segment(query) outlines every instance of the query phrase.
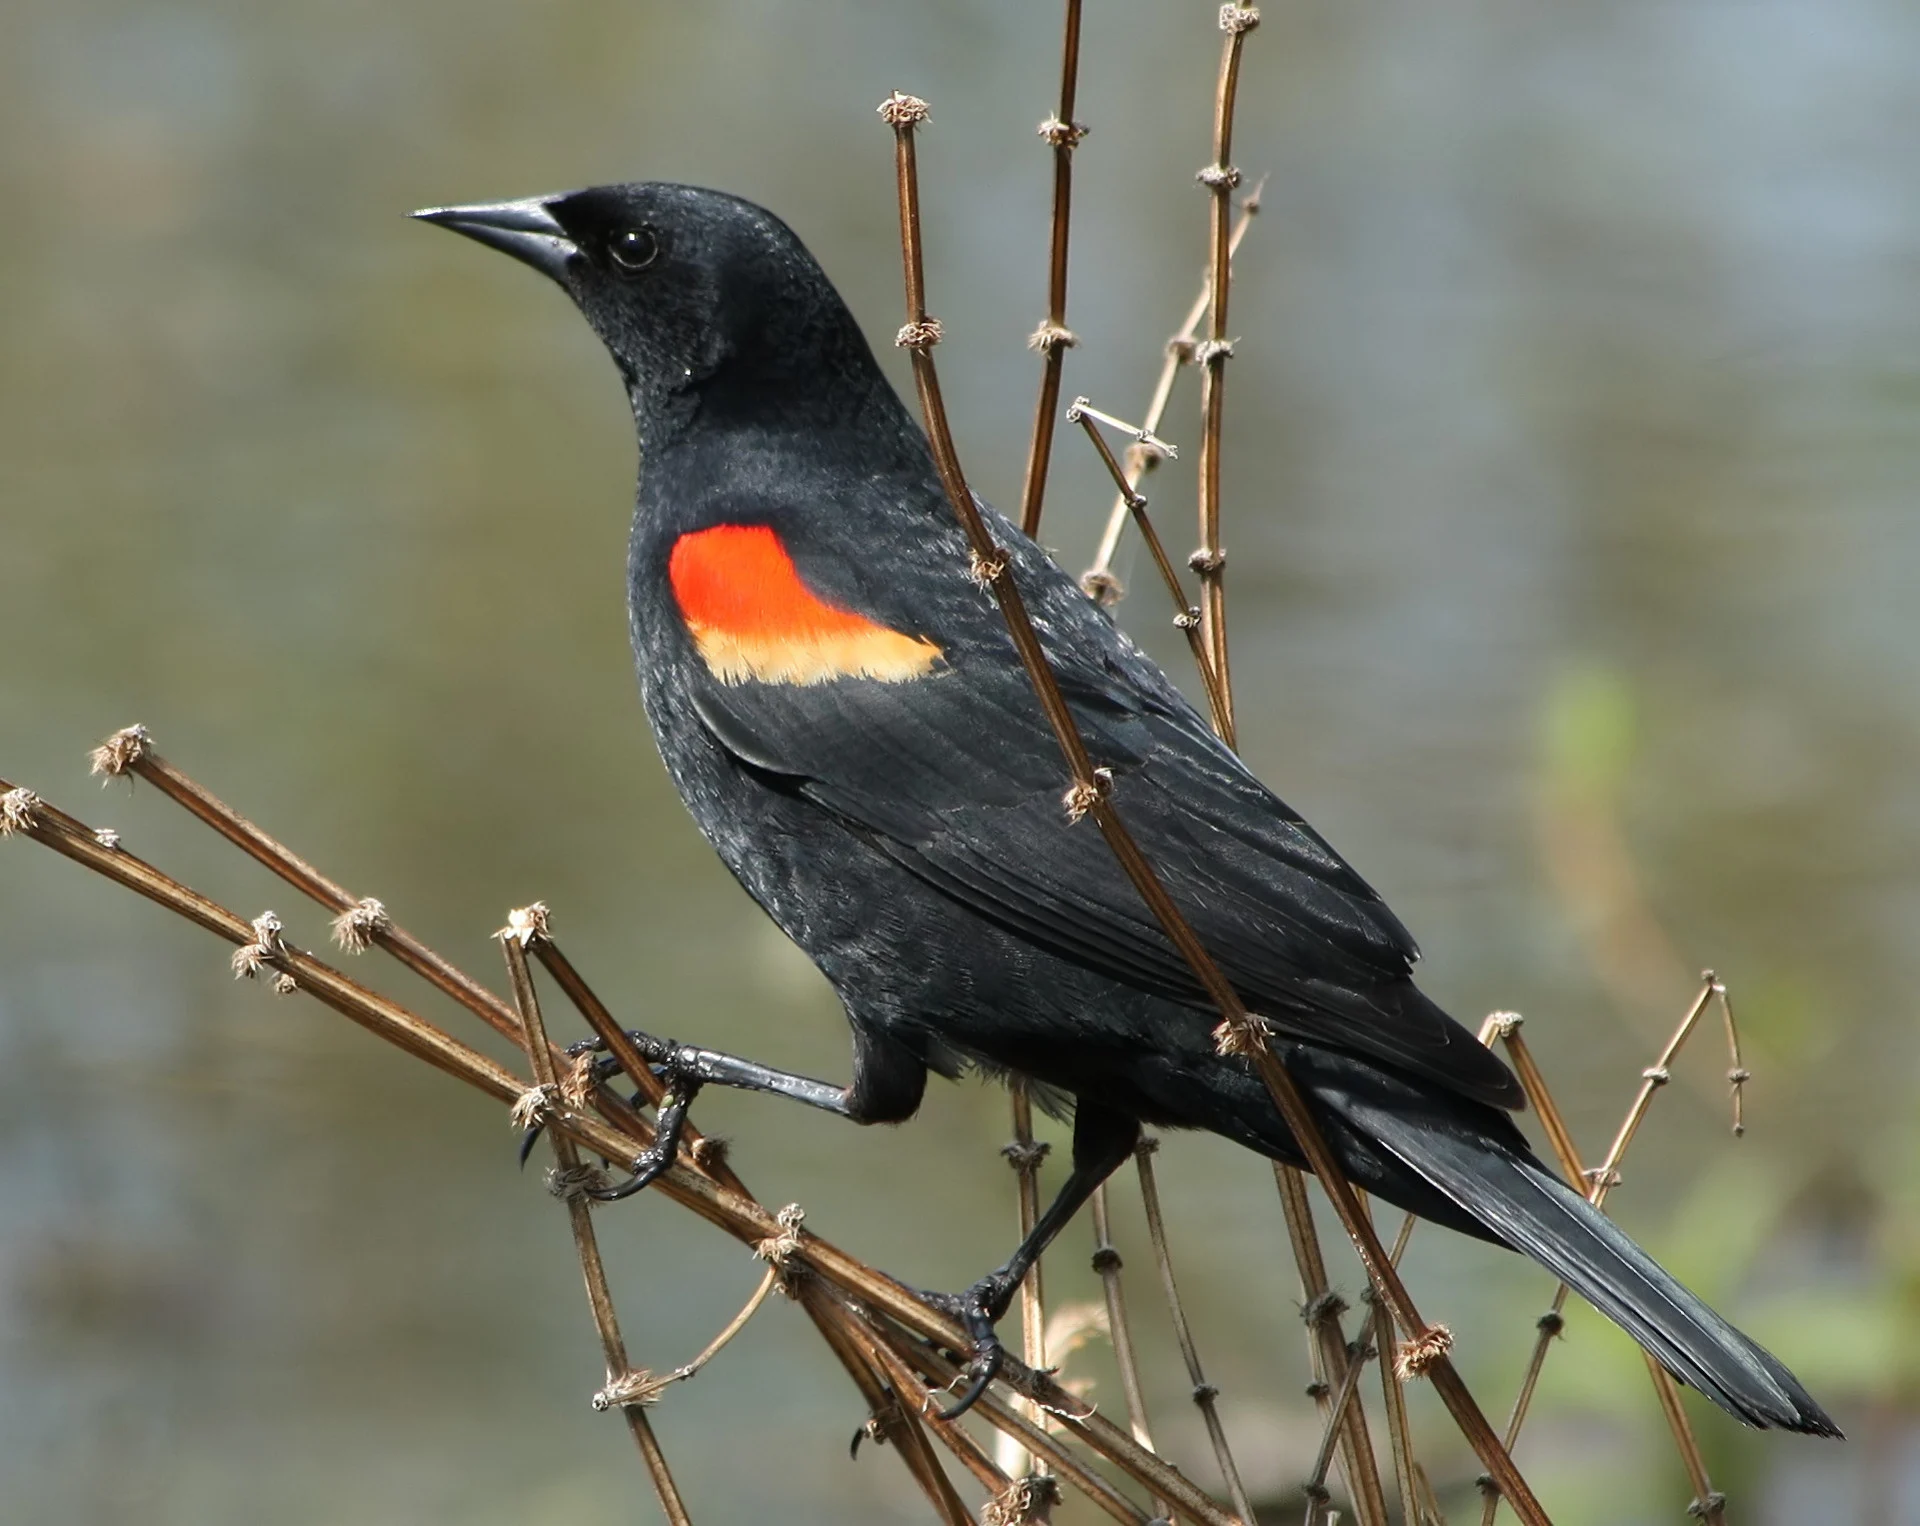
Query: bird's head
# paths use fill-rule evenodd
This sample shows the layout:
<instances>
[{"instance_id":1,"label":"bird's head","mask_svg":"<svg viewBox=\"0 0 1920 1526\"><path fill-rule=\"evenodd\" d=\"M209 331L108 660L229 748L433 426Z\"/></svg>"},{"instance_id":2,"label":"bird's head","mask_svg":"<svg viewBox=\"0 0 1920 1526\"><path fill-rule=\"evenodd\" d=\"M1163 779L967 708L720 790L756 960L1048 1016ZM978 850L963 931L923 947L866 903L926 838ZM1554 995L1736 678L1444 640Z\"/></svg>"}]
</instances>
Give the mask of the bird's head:
<instances>
[{"instance_id":1,"label":"bird's head","mask_svg":"<svg viewBox=\"0 0 1920 1526\"><path fill-rule=\"evenodd\" d=\"M867 390L880 378L872 356L845 306L807 249L783 222L755 204L721 192L671 183L645 182L605 186L518 201L427 209L413 214L513 256L550 277L567 291L611 352L627 384L644 440L688 414L695 398L708 415L733 409L815 409L835 393Z\"/></svg>"}]
</instances>

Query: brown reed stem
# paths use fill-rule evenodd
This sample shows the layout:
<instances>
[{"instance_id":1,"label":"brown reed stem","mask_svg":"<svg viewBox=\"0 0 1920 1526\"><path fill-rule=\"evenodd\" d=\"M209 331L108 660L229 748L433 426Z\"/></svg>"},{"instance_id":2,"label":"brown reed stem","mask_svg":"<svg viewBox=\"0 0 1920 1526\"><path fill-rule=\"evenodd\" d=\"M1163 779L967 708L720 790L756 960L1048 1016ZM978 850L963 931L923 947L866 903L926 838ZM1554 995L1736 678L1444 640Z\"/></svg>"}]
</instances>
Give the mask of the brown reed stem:
<instances>
[{"instance_id":1,"label":"brown reed stem","mask_svg":"<svg viewBox=\"0 0 1920 1526\"><path fill-rule=\"evenodd\" d=\"M1227 702L1200 633L1201 610L1191 602L1148 514L1148 499L1129 483L1126 472L1098 428L1096 420L1105 418L1087 407L1088 399L1078 397L1066 412L1069 421L1080 423L1115 483L1145 542L1175 608L1174 625L1183 632L1203 686L1215 730L1224 737L1229 723ZM1136 431L1141 441L1151 438L1149 430Z\"/></svg>"},{"instance_id":2,"label":"brown reed stem","mask_svg":"<svg viewBox=\"0 0 1920 1526\"><path fill-rule=\"evenodd\" d=\"M895 92L879 109L894 133L908 321L898 339L909 351L937 473L968 538L977 576L992 588L1032 685L1066 759L1075 804L1096 820L1106 841L1156 920L1224 1017L1217 1034L1223 1051L1248 1057L1331 1199L1371 1278L1382 1290L1410 1343L1399 1359L1426 1373L1476 1453L1509 1494L1529 1526L1546 1526L1546 1517L1445 1353L1452 1336L1441 1327L1429 1328L1420 1317L1290 1075L1271 1053L1264 1024L1254 1019L1206 952L1110 803L1105 776L1096 771L1025 608L1007 553L994 543L976 507L957 458L931 354L940 330L926 312L914 131L928 117L925 101ZM1229 689L1228 669L1219 664L1223 692Z\"/></svg>"},{"instance_id":3,"label":"brown reed stem","mask_svg":"<svg viewBox=\"0 0 1920 1526\"><path fill-rule=\"evenodd\" d=\"M1421 1521L1415 1483L1417 1464L1414 1457L1402 1380L1397 1370L1397 1364L1383 1359L1378 1363L1393 1470L1399 1494L1403 1522L1412 1523Z\"/></svg>"},{"instance_id":4,"label":"brown reed stem","mask_svg":"<svg viewBox=\"0 0 1920 1526\"><path fill-rule=\"evenodd\" d=\"M513 1042L521 1042L512 1011L498 995L478 983L393 921L379 901L358 898L168 762L155 751L146 728L135 724L111 735L91 753L92 772L110 777L130 774L144 780L312 900L337 914L335 939L352 952L365 943L374 943Z\"/></svg>"},{"instance_id":5,"label":"brown reed stem","mask_svg":"<svg viewBox=\"0 0 1920 1526\"><path fill-rule=\"evenodd\" d=\"M1356 1515L1362 1526L1386 1526L1388 1509L1364 1407L1330 1402L1329 1385L1344 1385L1349 1375L1365 1364L1366 1356L1350 1354L1341 1323L1342 1306L1332 1291L1314 1221L1304 1175L1295 1168L1275 1161L1272 1166L1301 1283L1303 1319L1307 1327L1311 1364L1317 1376L1316 1402L1328 1431L1340 1434L1340 1459ZM1370 1343L1378 1323L1371 1305L1366 1328L1355 1338L1362 1349ZM1410 1229L1404 1229L1390 1256L1397 1263ZM1391 1326L1385 1334L1390 1345Z\"/></svg>"},{"instance_id":6,"label":"brown reed stem","mask_svg":"<svg viewBox=\"0 0 1920 1526\"><path fill-rule=\"evenodd\" d=\"M1114 1519L1136 1526L1144 1526L1148 1519L1142 1510L1030 1420L989 1392L976 1404L976 1411L1033 1455L1045 1457L1056 1474L1085 1494L1090 1501ZM902 1337L896 1330L874 1327L875 1338L942 1390L949 1390L964 1381L964 1371L922 1340ZM1174 1495L1178 1508L1206 1526L1240 1526L1233 1517L1227 1515L1185 1480ZM1061 1417L1063 1426L1071 1431L1092 1417Z\"/></svg>"},{"instance_id":7,"label":"brown reed stem","mask_svg":"<svg viewBox=\"0 0 1920 1526\"><path fill-rule=\"evenodd\" d=\"M1715 992L1724 990L1711 969L1702 973L1702 988L1652 1066L1648 1068L1602 1168L1585 1170L1564 1117L1520 1030L1522 1019L1515 1013L1496 1013L1487 1025L1500 1036L1566 1178L1598 1208L1619 1179L1619 1167L1658 1090L1667 1083L1669 1067L1700 1020ZM1649 1353L1642 1352L1654 1390L1695 1494L1698 1515L1711 1523L1723 1522L1725 1496L1713 1489L1700 1446L1682 1406L1675 1380ZM1560 1284L1548 1312L1539 1319L1539 1331L1504 1436L1509 1451L1517 1443L1553 1338L1560 1334L1569 1288ZM1492 1526L1502 1496L1490 1481L1483 1480L1482 1526ZM1730 1044L1739 1050L1728 1011Z\"/></svg>"},{"instance_id":8,"label":"brown reed stem","mask_svg":"<svg viewBox=\"0 0 1920 1526\"><path fill-rule=\"evenodd\" d=\"M563 1191L575 1248L579 1257L591 1313L604 1352L607 1394L619 1393L635 1379L617 1317L591 1217L590 1200L579 1190ZM511 989L529 1063L546 1109L561 1107L559 1081L527 961L525 940L510 930L500 935ZM639 1452L671 1526L692 1526L688 1513L640 1400L635 1399L618 1404ZM546 1130L557 1169L556 1184L580 1183L581 1160L573 1140L556 1128Z\"/></svg>"},{"instance_id":9,"label":"brown reed stem","mask_svg":"<svg viewBox=\"0 0 1920 1526\"><path fill-rule=\"evenodd\" d=\"M254 927L242 918L105 840L105 835L0 778L0 835L22 834L239 946L254 943ZM260 955L260 963L295 977L297 987L380 1037L506 1104L525 1094L526 1083L406 1009L378 996L288 944L280 943ZM1095 1412L1080 1413L1079 1401L1048 1377L1008 1358L1001 1381L1049 1409L1060 1425L1151 1492L1206 1526L1231 1526L1231 1519L1180 1473ZM967 1349L968 1339L956 1323L922 1303L912 1292L816 1235L793 1230L794 1256L823 1280L914 1334L950 1350ZM776 1216L750 1197L720 1185L678 1161L655 1183L655 1191L752 1247L789 1232ZM637 1118L618 1126L570 1112L550 1123L594 1155L630 1160L651 1143L651 1129ZM951 1384L956 1369L942 1363L936 1380ZM602 1093L595 1100L604 1109L616 1101Z\"/></svg>"},{"instance_id":10,"label":"brown reed stem","mask_svg":"<svg viewBox=\"0 0 1920 1526\"><path fill-rule=\"evenodd\" d=\"M1235 738L1226 619L1224 571L1225 559L1221 541L1221 457L1224 399L1224 367L1233 350L1227 331L1231 273L1231 195L1241 176L1232 163L1232 140L1240 67L1246 37L1261 19L1255 6L1228 3L1220 8L1219 24L1225 34L1215 99L1212 162L1197 176L1210 192L1210 262L1208 337L1196 356L1202 365L1202 431L1199 467L1199 528L1201 545L1193 560L1202 581L1202 638L1225 701L1226 726L1221 734L1231 747Z\"/></svg>"},{"instance_id":11,"label":"brown reed stem","mask_svg":"<svg viewBox=\"0 0 1920 1526\"><path fill-rule=\"evenodd\" d=\"M905 1391L891 1380L876 1351L870 1334L845 1301L820 1282L802 1278L796 1280L796 1296L866 1401L869 1419L856 1436L851 1450L857 1453L860 1441L870 1437L878 1444L891 1444L937 1514L950 1526L970 1520L928 1443L918 1415L902 1395L919 1387L910 1383Z\"/></svg>"},{"instance_id":12,"label":"brown reed stem","mask_svg":"<svg viewBox=\"0 0 1920 1526\"><path fill-rule=\"evenodd\" d=\"M1039 1172L1049 1147L1035 1141L1032 1130L1032 1111L1029 1084L1023 1076L1011 1079L1008 1089L1014 1140L1001 1151L1015 1173L1017 1185L1017 1213L1021 1243L1032 1232L1040 1211ZM1046 1317L1042 1258L1037 1258L1019 1287L1024 1356L1028 1365L1037 1370L1047 1367Z\"/></svg>"},{"instance_id":13,"label":"brown reed stem","mask_svg":"<svg viewBox=\"0 0 1920 1526\"><path fill-rule=\"evenodd\" d=\"M916 1476L923 1470L936 1481L936 1510L946 1519L970 1526L974 1518L961 1501L932 1450L927 1434L929 1428L992 1496L1009 1489L1012 1480L961 1426L943 1419L937 1406L923 1402L924 1382L893 1349L853 1317L847 1322L863 1345L866 1356L885 1377L893 1403L892 1426L885 1439L911 1447L922 1458Z\"/></svg>"},{"instance_id":14,"label":"brown reed stem","mask_svg":"<svg viewBox=\"0 0 1920 1526\"><path fill-rule=\"evenodd\" d=\"M1043 369L1022 493L1021 527L1028 536L1037 535L1045 496L1065 351L1077 342L1066 324L1066 312L1073 153L1087 129L1074 119L1080 44L1081 0L1065 0L1059 101L1055 116L1039 125L1039 134L1053 147L1053 195L1049 251L1048 316L1028 342L1043 354Z\"/></svg>"},{"instance_id":15,"label":"brown reed stem","mask_svg":"<svg viewBox=\"0 0 1920 1526\"><path fill-rule=\"evenodd\" d=\"M1249 1526L1254 1526L1256 1517L1230 1449L1218 1411L1218 1389L1206 1379L1177 1286L1152 1161L1160 1141L1147 1136L1134 1151L1149 1235L1178 1346L1188 1373L1192 1399L1200 1411L1216 1461L1236 1510Z\"/></svg>"},{"instance_id":16,"label":"brown reed stem","mask_svg":"<svg viewBox=\"0 0 1920 1526\"><path fill-rule=\"evenodd\" d=\"M1131 511L1126 497L1161 464L1162 454L1137 444L1127 454L1126 485L1113 503L1094 561L1080 580L1084 590L1102 604L1116 603L1123 593L1111 567ZM1160 428L1181 369L1193 361L1197 331L1210 306L1211 275L1203 276L1202 288L1173 338L1166 344L1164 362L1143 420L1142 430L1149 436ZM1262 181L1244 198L1229 243L1229 255L1236 253L1260 207Z\"/></svg>"},{"instance_id":17,"label":"brown reed stem","mask_svg":"<svg viewBox=\"0 0 1920 1526\"><path fill-rule=\"evenodd\" d=\"M543 919L541 935L533 940L529 949L619 1064L631 1083L650 1105L658 1105L664 1097L664 1087L634 1043L553 938ZM681 1131L686 1155L719 1184L744 1195L747 1189L728 1163L725 1151L686 1120Z\"/></svg>"},{"instance_id":18,"label":"brown reed stem","mask_svg":"<svg viewBox=\"0 0 1920 1526\"><path fill-rule=\"evenodd\" d=\"M1338 1446L1344 1456L1356 1443L1364 1448L1365 1470L1375 1497L1366 1501L1352 1482L1356 1471L1351 1462L1342 1461L1350 1481L1356 1515L1362 1520L1387 1521L1386 1509L1362 1407L1355 1400L1366 1364L1376 1354L1375 1339L1380 1323L1378 1302L1370 1302L1351 1351L1341 1344L1338 1366L1330 1366L1322 1354L1315 1363L1325 1375L1319 1387L1336 1386L1318 1395L1324 1420L1323 1434L1313 1469L1303 1487L1308 1499L1306 1526L1311 1526L1328 1505L1325 1481ZM1397 1266L1418 1220L1410 1213L1406 1215L1389 1254ZM1308 1321L1319 1334L1330 1324L1338 1336L1338 1308L1330 1308L1331 1320L1308 1313Z\"/></svg>"},{"instance_id":19,"label":"brown reed stem","mask_svg":"<svg viewBox=\"0 0 1920 1526\"><path fill-rule=\"evenodd\" d=\"M1096 1245L1091 1266L1100 1277L1108 1319L1108 1328L1132 1434L1141 1445L1151 1450L1153 1445L1122 1281L1123 1259L1111 1239L1107 1185L1104 1181L1095 1191L1089 1203ZM1168 1506L1157 1498L1152 1503L1156 1513L1165 1514Z\"/></svg>"}]
</instances>

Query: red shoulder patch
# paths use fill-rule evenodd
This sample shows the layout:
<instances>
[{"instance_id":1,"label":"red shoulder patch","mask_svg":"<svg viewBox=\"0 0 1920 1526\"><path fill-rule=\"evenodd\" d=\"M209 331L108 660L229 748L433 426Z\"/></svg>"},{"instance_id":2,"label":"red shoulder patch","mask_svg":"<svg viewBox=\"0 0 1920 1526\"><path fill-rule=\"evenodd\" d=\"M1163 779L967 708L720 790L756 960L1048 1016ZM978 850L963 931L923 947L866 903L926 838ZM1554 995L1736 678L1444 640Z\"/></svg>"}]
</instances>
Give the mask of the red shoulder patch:
<instances>
[{"instance_id":1,"label":"red shoulder patch","mask_svg":"<svg viewBox=\"0 0 1920 1526\"><path fill-rule=\"evenodd\" d=\"M810 685L848 676L895 682L921 678L941 656L937 644L896 631L820 598L805 586L773 527L764 525L723 525L682 535L669 553L669 580L677 604L705 664L724 683L737 684L749 681Z\"/></svg>"}]
</instances>

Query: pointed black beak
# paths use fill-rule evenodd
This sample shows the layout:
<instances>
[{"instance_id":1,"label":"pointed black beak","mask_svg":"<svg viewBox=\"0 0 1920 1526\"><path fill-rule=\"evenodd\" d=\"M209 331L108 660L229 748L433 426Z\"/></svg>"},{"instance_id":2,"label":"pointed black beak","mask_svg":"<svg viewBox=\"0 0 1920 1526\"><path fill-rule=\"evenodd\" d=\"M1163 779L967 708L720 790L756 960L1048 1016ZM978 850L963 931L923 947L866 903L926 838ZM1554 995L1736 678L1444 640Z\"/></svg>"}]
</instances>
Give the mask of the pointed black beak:
<instances>
[{"instance_id":1,"label":"pointed black beak","mask_svg":"<svg viewBox=\"0 0 1920 1526\"><path fill-rule=\"evenodd\" d=\"M412 213L414 217L449 228L526 263L564 285L568 263L579 251L540 198L516 201L425 209Z\"/></svg>"}]
</instances>

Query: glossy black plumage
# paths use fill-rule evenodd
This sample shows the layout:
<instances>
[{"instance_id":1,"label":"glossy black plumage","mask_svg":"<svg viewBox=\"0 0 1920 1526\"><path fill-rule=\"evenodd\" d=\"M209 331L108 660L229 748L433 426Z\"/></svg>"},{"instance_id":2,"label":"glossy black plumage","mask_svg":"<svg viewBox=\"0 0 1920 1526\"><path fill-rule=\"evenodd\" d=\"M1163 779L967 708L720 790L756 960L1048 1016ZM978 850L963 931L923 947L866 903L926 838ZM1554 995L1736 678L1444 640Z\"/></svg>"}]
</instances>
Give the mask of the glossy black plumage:
<instances>
[{"instance_id":1,"label":"glossy black plumage","mask_svg":"<svg viewBox=\"0 0 1920 1526\"><path fill-rule=\"evenodd\" d=\"M910 1116L930 1070L1019 1072L1076 1102L1075 1170L1063 1212L1124 1153L1140 1122L1210 1129L1277 1159L1305 1162L1251 1070L1214 1052L1212 1008L1090 823L1068 818L1065 769L991 598L969 577L967 551L918 429L885 381L845 307L798 240L766 211L712 191L647 183L425 215L533 264L565 287L610 348L632 400L643 461L629 559L631 623L643 697L667 767L700 825L737 878L835 984L854 1030L854 1078L843 1090L714 1055L686 1063L703 1078L779 1091L870 1123ZM1685 1291L1537 1160L1505 1112L1523 1099L1508 1069L1412 985L1413 940L1369 886L1223 746L1169 680L1015 527L988 510L1095 762L1112 769L1114 804L1222 970L1281 1037L1280 1050L1357 1185L1455 1229L1522 1250L1568 1281L1685 1379L1752 1424L1834 1434L1832 1422L1781 1365ZM743 681L704 662L668 571L681 537L723 525L771 527L807 590L831 606L941 649L932 671L904 682L843 675L815 683Z\"/></svg>"}]
</instances>

